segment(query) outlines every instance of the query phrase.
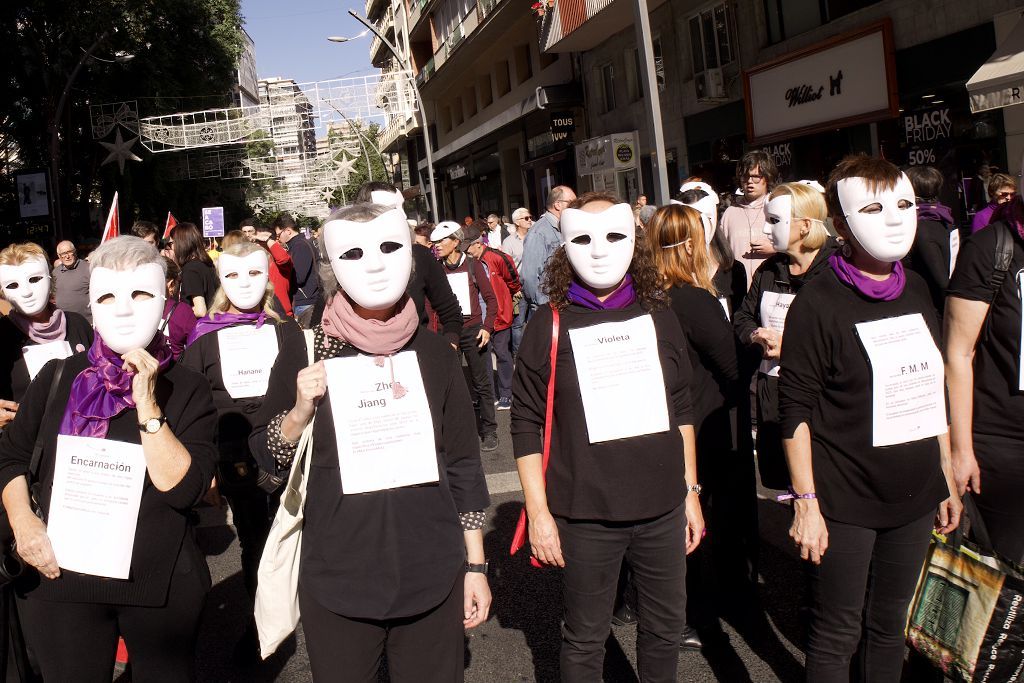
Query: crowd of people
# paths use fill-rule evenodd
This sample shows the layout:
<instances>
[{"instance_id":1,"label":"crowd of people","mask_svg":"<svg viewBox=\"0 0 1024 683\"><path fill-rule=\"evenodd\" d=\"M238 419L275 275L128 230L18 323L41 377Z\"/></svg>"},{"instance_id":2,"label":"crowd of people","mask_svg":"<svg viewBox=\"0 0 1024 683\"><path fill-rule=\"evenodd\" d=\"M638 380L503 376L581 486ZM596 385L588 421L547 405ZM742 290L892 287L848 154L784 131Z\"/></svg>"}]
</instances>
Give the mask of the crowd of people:
<instances>
[{"instance_id":1,"label":"crowd of people","mask_svg":"<svg viewBox=\"0 0 1024 683\"><path fill-rule=\"evenodd\" d=\"M932 534L958 528L964 494L970 491L997 552L1015 562L1024 558L1024 467L1017 456L1022 410L1021 274L1024 270L1024 205L1009 177L992 176L990 216L960 227L938 199L943 176L932 167L900 168L864 155L845 158L825 180L782 182L769 155L753 150L737 163L738 195L693 176L664 207L556 185L536 221L530 209L433 224L408 220L401 192L386 183L369 183L307 236L286 213L268 225L248 218L212 248L193 223L178 223L166 240L145 220L79 260L74 243L58 243L56 263L35 243L12 244L0 251L0 290L12 309L0 319L0 490L15 544L10 554L28 566L3 592L24 638L26 666L44 680L110 681L118 638L124 639L138 681L193 681L196 638L210 578L192 526L196 506L226 502L233 514L246 589L255 600L267 537L292 467L308 470L297 598L314 680L375 681L385 652L392 681L461 681L465 631L486 621L492 608L483 538L490 501L480 455L499 448L497 411L510 410L511 444L526 504L512 548L526 547L535 565L561 568L563 622L559 663L562 681L600 681L611 623L637 622L638 677L645 682L676 681L680 648L698 648L717 632L720 617L759 609L757 477L793 506L790 538L807 567L807 681L900 681L907 612ZM255 661L259 627L254 619L237 648Z\"/></svg>"}]
</instances>

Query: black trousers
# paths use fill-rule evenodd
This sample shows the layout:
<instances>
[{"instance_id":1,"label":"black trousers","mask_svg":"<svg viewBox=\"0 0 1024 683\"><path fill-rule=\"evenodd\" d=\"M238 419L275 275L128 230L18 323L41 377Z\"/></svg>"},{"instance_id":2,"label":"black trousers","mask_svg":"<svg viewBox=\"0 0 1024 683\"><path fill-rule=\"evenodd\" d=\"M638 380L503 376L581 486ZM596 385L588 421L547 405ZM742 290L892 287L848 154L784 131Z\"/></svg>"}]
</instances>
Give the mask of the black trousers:
<instances>
[{"instance_id":1,"label":"black trousers","mask_svg":"<svg viewBox=\"0 0 1024 683\"><path fill-rule=\"evenodd\" d=\"M494 400L494 394L491 377L492 372L489 349L487 345L482 348L478 347L477 335L481 326L463 327L460 337L460 349L466 360L472 379L470 390L472 398L478 403L480 430L481 436L496 433L496 418Z\"/></svg>"},{"instance_id":2,"label":"black trousers","mask_svg":"<svg viewBox=\"0 0 1024 683\"><path fill-rule=\"evenodd\" d=\"M123 637L130 656L133 679L148 683L182 683L195 680L195 650L199 623L209 585L209 577L205 567L192 566L187 573L173 572L167 603L161 607L146 607L89 603L51 602L27 595L18 597L18 610L27 645L36 657L44 681L73 681L77 683L110 683L113 676L118 635Z\"/></svg>"},{"instance_id":3,"label":"black trousers","mask_svg":"<svg viewBox=\"0 0 1024 683\"><path fill-rule=\"evenodd\" d=\"M865 528L826 519L830 543L820 565L809 565L811 606L806 664L806 680L810 683L849 683L854 680L869 683L898 683L902 671L907 613L927 552L934 515L930 514L899 527L884 529ZM851 678L851 661L855 672Z\"/></svg>"},{"instance_id":4,"label":"black trousers","mask_svg":"<svg viewBox=\"0 0 1024 683\"><path fill-rule=\"evenodd\" d=\"M241 549L241 563L246 589L251 598L255 597L259 564L272 521L277 509L281 493L273 494L267 493L254 484L226 490L224 494L231 508L233 521Z\"/></svg>"},{"instance_id":5,"label":"black trousers","mask_svg":"<svg viewBox=\"0 0 1024 683\"><path fill-rule=\"evenodd\" d=\"M609 636L622 559L628 559L637 593L637 646L639 677L643 683L674 683L677 679L680 635L686 621L686 596L685 509L680 507L655 519L634 522L616 523L556 518L565 564L563 575L564 615L560 656L561 680L567 683L591 683L601 680L606 641Z\"/></svg>"},{"instance_id":6,"label":"black trousers","mask_svg":"<svg viewBox=\"0 0 1024 683\"><path fill-rule=\"evenodd\" d=\"M982 517L994 549L1001 555L1019 563L1024 561L1024 458L1020 457L1023 445L1020 441L974 434L975 455L980 469L981 494L971 494Z\"/></svg>"},{"instance_id":7,"label":"black trousers","mask_svg":"<svg viewBox=\"0 0 1024 683\"><path fill-rule=\"evenodd\" d=\"M463 623L464 574L460 573L449 595L440 605L420 615L390 620L352 619L329 611L299 585L300 611L313 680L334 683L376 683L383 655L386 650L390 680L399 683L461 683L464 679L464 659L465 645Z\"/></svg>"}]
</instances>

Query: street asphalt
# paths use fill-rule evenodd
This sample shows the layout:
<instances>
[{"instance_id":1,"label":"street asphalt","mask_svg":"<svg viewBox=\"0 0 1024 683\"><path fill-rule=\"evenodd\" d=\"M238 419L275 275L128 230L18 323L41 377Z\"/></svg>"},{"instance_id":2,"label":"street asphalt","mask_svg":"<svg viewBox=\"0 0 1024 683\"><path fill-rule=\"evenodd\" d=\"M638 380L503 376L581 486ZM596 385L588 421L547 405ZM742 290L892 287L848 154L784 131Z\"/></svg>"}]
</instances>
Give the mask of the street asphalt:
<instances>
[{"instance_id":1,"label":"street asphalt","mask_svg":"<svg viewBox=\"0 0 1024 683\"><path fill-rule=\"evenodd\" d=\"M557 682L561 591L558 571L532 569L524 553L511 558L507 550L522 502L508 435L509 411L498 412L501 442L497 452L482 455L493 498L484 535L494 600L489 621L466 635L466 681L470 683ZM799 607L804 575L787 534L790 511L763 491L759 498L761 541L760 567L761 575L760 596L763 618L722 621L725 637L697 652L682 651L677 681L735 683L803 680L802 623ZM301 629L264 663L238 664L231 655L248 619L248 607L239 564L239 549L233 528L224 521L224 515L208 509L204 514L199 540L206 550L214 584L208 599L198 647L199 681L256 683L264 681L297 682L311 680ZM614 683L636 682L635 626L614 627L606 647L605 680Z\"/></svg>"}]
</instances>

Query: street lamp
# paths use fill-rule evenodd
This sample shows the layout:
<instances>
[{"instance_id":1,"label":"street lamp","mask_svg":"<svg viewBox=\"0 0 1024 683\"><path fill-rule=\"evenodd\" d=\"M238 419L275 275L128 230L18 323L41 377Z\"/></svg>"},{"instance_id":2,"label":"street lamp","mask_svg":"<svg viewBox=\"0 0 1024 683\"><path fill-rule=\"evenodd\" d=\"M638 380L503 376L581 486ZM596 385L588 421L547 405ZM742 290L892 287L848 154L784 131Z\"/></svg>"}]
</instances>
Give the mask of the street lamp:
<instances>
[{"instance_id":1,"label":"street lamp","mask_svg":"<svg viewBox=\"0 0 1024 683\"><path fill-rule=\"evenodd\" d=\"M409 84L413 91L420 117L421 126L424 138L432 215L435 221L439 219L430 134L425 109L415 78L409 78ZM411 74L411 66L409 60L403 57L394 45L389 41L366 19L353 10L349 10L348 14L364 25L367 29L356 36L349 37L337 36L328 37L329 41L339 43L347 42L366 35L367 31L372 32L389 50L401 66L405 73Z\"/></svg>"},{"instance_id":2,"label":"street lamp","mask_svg":"<svg viewBox=\"0 0 1024 683\"><path fill-rule=\"evenodd\" d=\"M67 100L75 80L87 61L93 59L109 63L124 63L133 59L135 55L122 52L116 52L114 60L100 59L92 54L108 38L111 33L116 32L116 28L102 33L90 47L82 50L83 54L71 73L56 105L50 127L51 186L52 190L54 227L56 240L63 240L63 218L61 206L60 175L60 142L59 137L62 115Z\"/></svg>"}]
</instances>

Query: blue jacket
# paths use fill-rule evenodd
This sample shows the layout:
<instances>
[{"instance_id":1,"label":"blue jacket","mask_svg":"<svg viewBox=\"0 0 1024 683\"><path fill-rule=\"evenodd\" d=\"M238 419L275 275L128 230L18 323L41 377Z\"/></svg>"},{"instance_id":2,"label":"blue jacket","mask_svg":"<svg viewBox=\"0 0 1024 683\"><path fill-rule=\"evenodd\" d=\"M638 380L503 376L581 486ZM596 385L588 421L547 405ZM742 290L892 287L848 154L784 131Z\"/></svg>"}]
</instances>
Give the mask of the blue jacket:
<instances>
[{"instance_id":1,"label":"blue jacket","mask_svg":"<svg viewBox=\"0 0 1024 683\"><path fill-rule=\"evenodd\" d=\"M555 217L549 212L545 212L542 217L535 222L527 234L524 243L520 274L524 296L528 302L538 305L547 303L548 297L541 289L547 261L562 243L562 237Z\"/></svg>"}]
</instances>

